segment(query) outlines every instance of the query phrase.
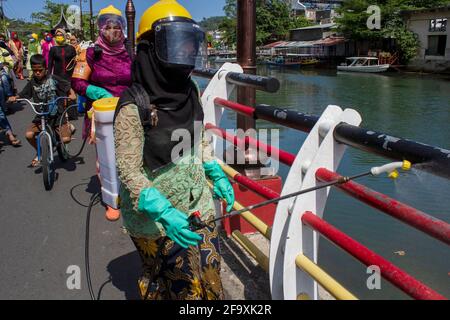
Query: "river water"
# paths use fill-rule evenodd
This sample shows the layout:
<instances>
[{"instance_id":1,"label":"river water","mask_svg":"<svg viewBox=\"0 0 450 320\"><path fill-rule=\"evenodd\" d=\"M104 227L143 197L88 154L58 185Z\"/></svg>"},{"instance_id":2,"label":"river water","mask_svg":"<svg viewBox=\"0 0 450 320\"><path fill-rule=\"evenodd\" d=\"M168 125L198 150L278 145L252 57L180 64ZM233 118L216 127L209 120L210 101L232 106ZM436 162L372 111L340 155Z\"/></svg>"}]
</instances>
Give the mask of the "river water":
<instances>
[{"instance_id":1,"label":"river water","mask_svg":"<svg viewBox=\"0 0 450 320\"><path fill-rule=\"evenodd\" d=\"M276 77L281 81L281 89L275 94L257 92L257 102L287 108L319 116L329 104L357 110L362 116L362 127L444 148L450 150L450 80L430 75L388 73L378 74L337 73L332 70L321 70L313 69L295 70L259 67L258 74ZM336 190L332 190L325 209L324 219L446 297L450 298L450 251L448 246L433 238L353 199ZM405 173L396 181L381 177L362 178L358 182L410 205L446 222L450 222L450 181L418 170ZM406 295L382 279L380 289L368 289L367 282L369 275L365 266L322 237L319 246L319 265L360 299L408 299ZM389 160L348 147L337 172L346 175L356 174L367 171L370 167L384 164ZM263 121L257 121L257 128L279 128L280 148L296 154L306 137L305 133ZM236 121L234 113L226 111L221 127L234 129ZM281 165L278 173L284 180L290 168ZM205 80L199 80L202 87L206 85Z\"/></svg>"}]
</instances>

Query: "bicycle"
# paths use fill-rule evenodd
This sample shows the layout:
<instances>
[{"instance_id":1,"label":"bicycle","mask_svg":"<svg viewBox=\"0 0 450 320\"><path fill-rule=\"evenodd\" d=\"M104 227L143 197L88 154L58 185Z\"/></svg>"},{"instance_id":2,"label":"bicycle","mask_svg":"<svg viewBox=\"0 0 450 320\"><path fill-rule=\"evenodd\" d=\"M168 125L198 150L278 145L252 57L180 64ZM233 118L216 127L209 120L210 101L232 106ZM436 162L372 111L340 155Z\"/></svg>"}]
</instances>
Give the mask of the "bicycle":
<instances>
[{"instance_id":1,"label":"bicycle","mask_svg":"<svg viewBox=\"0 0 450 320\"><path fill-rule=\"evenodd\" d=\"M49 116L55 116L57 112L58 106L57 104L59 100L65 99L69 99L69 97L59 97L50 102L44 102L36 103L32 102L27 99L17 99L17 101L23 101L28 103L41 121L41 130L37 137L37 155L42 167L44 187L48 191L52 189L55 180L54 157L54 149L56 148L60 159L64 162L68 160L70 156L64 143L61 138L61 134L62 126L59 127L59 134L54 134L54 129L49 123Z\"/></svg>"}]
</instances>

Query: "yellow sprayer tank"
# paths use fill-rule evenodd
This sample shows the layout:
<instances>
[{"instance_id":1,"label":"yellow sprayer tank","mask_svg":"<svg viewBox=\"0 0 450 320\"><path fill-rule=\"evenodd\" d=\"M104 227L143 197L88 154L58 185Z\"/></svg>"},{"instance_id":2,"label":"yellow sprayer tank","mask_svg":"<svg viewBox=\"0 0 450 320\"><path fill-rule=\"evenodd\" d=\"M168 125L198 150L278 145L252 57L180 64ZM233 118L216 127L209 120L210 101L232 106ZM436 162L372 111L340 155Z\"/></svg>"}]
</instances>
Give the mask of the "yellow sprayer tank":
<instances>
[{"instance_id":1,"label":"yellow sprayer tank","mask_svg":"<svg viewBox=\"0 0 450 320\"><path fill-rule=\"evenodd\" d=\"M119 98L104 98L98 100L93 103L95 127L97 157L99 166L99 176L101 184L102 198L104 203L115 209L119 209L119 182L116 167L115 150L113 126L114 114Z\"/></svg>"}]
</instances>

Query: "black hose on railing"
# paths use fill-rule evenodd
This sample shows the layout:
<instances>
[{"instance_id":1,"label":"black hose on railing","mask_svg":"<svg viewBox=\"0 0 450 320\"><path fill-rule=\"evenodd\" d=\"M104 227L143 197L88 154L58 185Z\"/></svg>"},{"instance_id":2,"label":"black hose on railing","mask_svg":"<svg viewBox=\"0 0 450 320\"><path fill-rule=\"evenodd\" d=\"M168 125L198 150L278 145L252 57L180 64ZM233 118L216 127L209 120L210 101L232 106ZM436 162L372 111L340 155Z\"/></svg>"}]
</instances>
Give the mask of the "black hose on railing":
<instances>
[{"instance_id":1,"label":"black hose on railing","mask_svg":"<svg viewBox=\"0 0 450 320\"><path fill-rule=\"evenodd\" d=\"M216 73L217 73L218 69L204 68L202 69L196 69L193 71L193 75L196 76L210 79L213 78Z\"/></svg>"},{"instance_id":2,"label":"black hose on railing","mask_svg":"<svg viewBox=\"0 0 450 320\"><path fill-rule=\"evenodd\" d=\"M229 72L226 77L227 82L230 83L241 86L244 86L271 93L274 93L278 91L280 87L280 83L278 79L271 77L267 77L249 74Z\"/></svg>"},{"instance_id":3,"label":"black hose on railing","mask_svg":"<svg viewBox=\"0 0 450 320\"><path fill-rule=\"evenodd\" d=\"M240 86L244 86L254 88L258 90L267 92L274 93L278 91L280 87L280 83L278 79L272 77L268 77L250 74L239 73L235 72L228 72L226 78L226 82ZM196 69L193 71L193 75L201 77L210 78L214 77L218 70L205 68L206 69Z\"/></svg>"},{"instance_id":4,"label":"black hose on railing","mask_svg":"<svg viewBox=\"0 0 450 320\"><path fill-rule=\"evenodd\" d=\"M358 149L383 156L387 158L401 161L407 160L414 164L421 168L420 169L445 178L450 179L450 150L445 149L398 137L393 136L382 132L378 132L344 123L340 123L335 128L333 133L336 141ZM303 113L283 108L266 105L258 105L254 108L253 117L257 119L261 119L282 125L291 128L305 132L310 132L318 120L318 116L307 115Z\"/></svg>"},{"instance_id":5,"label":"black hose on railing","mask_svg":"<svg viewBox=\"0 0 450 320\"><path fill-rule=\"evenodd\" d=\"M400 160L407 160L414 164L420 164L421 169L445 178L450 179L450 150L445 149L425 144L410 140L392 136L387 134L366 129L344 123L340 123L335 127L334 134L335 140L339 142L361 150L380 155L391 159Z\"/></svg>"},{"instance_id":6,"label":"black hose on railing","mask_svg":"<svg viewBox=\"0 0 450 320\"><path fill-rule=\"evenodd\" d=\"M306 132L310 132L316 123L318 121L319 117L302 113L296 111L283 108L274 107L269 105L262 104L256 106L254 113L255 118L265 120L298 130Z\"/></svg>"}]
</instances>

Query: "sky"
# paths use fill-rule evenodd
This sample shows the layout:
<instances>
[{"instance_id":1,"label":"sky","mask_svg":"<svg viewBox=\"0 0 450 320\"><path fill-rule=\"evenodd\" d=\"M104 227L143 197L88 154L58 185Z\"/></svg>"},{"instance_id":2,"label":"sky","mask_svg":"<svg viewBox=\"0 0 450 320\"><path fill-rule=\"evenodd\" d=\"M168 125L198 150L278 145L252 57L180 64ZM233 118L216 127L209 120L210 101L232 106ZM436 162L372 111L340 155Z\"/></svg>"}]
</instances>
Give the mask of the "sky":
<instances>
[{"instance_id":1,"label":"sky","mask_svg":"<svg viewBox=\"0 0 450 320\"><path fill-rule=\"evenodd\" d=\"M179 0L177 1L188 10L196 21L201 21L203 17L218 16L224 15L223 8L225 4L225 0ZM31 23L31 14L34 12L41 11L45 0L6 0L3 5L5 13L8 18L20 18ZM124 11L127 0L93 0L93 8L94 14L98 12L101 9L111 4L123 11ZM138 21L140 17L147 8L157 2L156 0L133 0L136 10L136 20ZM79 0L52 0L55 2L70 4L79 4ZM83 0L83 12L89 10L89 0Z\"/></svg>"}]
</instances>

